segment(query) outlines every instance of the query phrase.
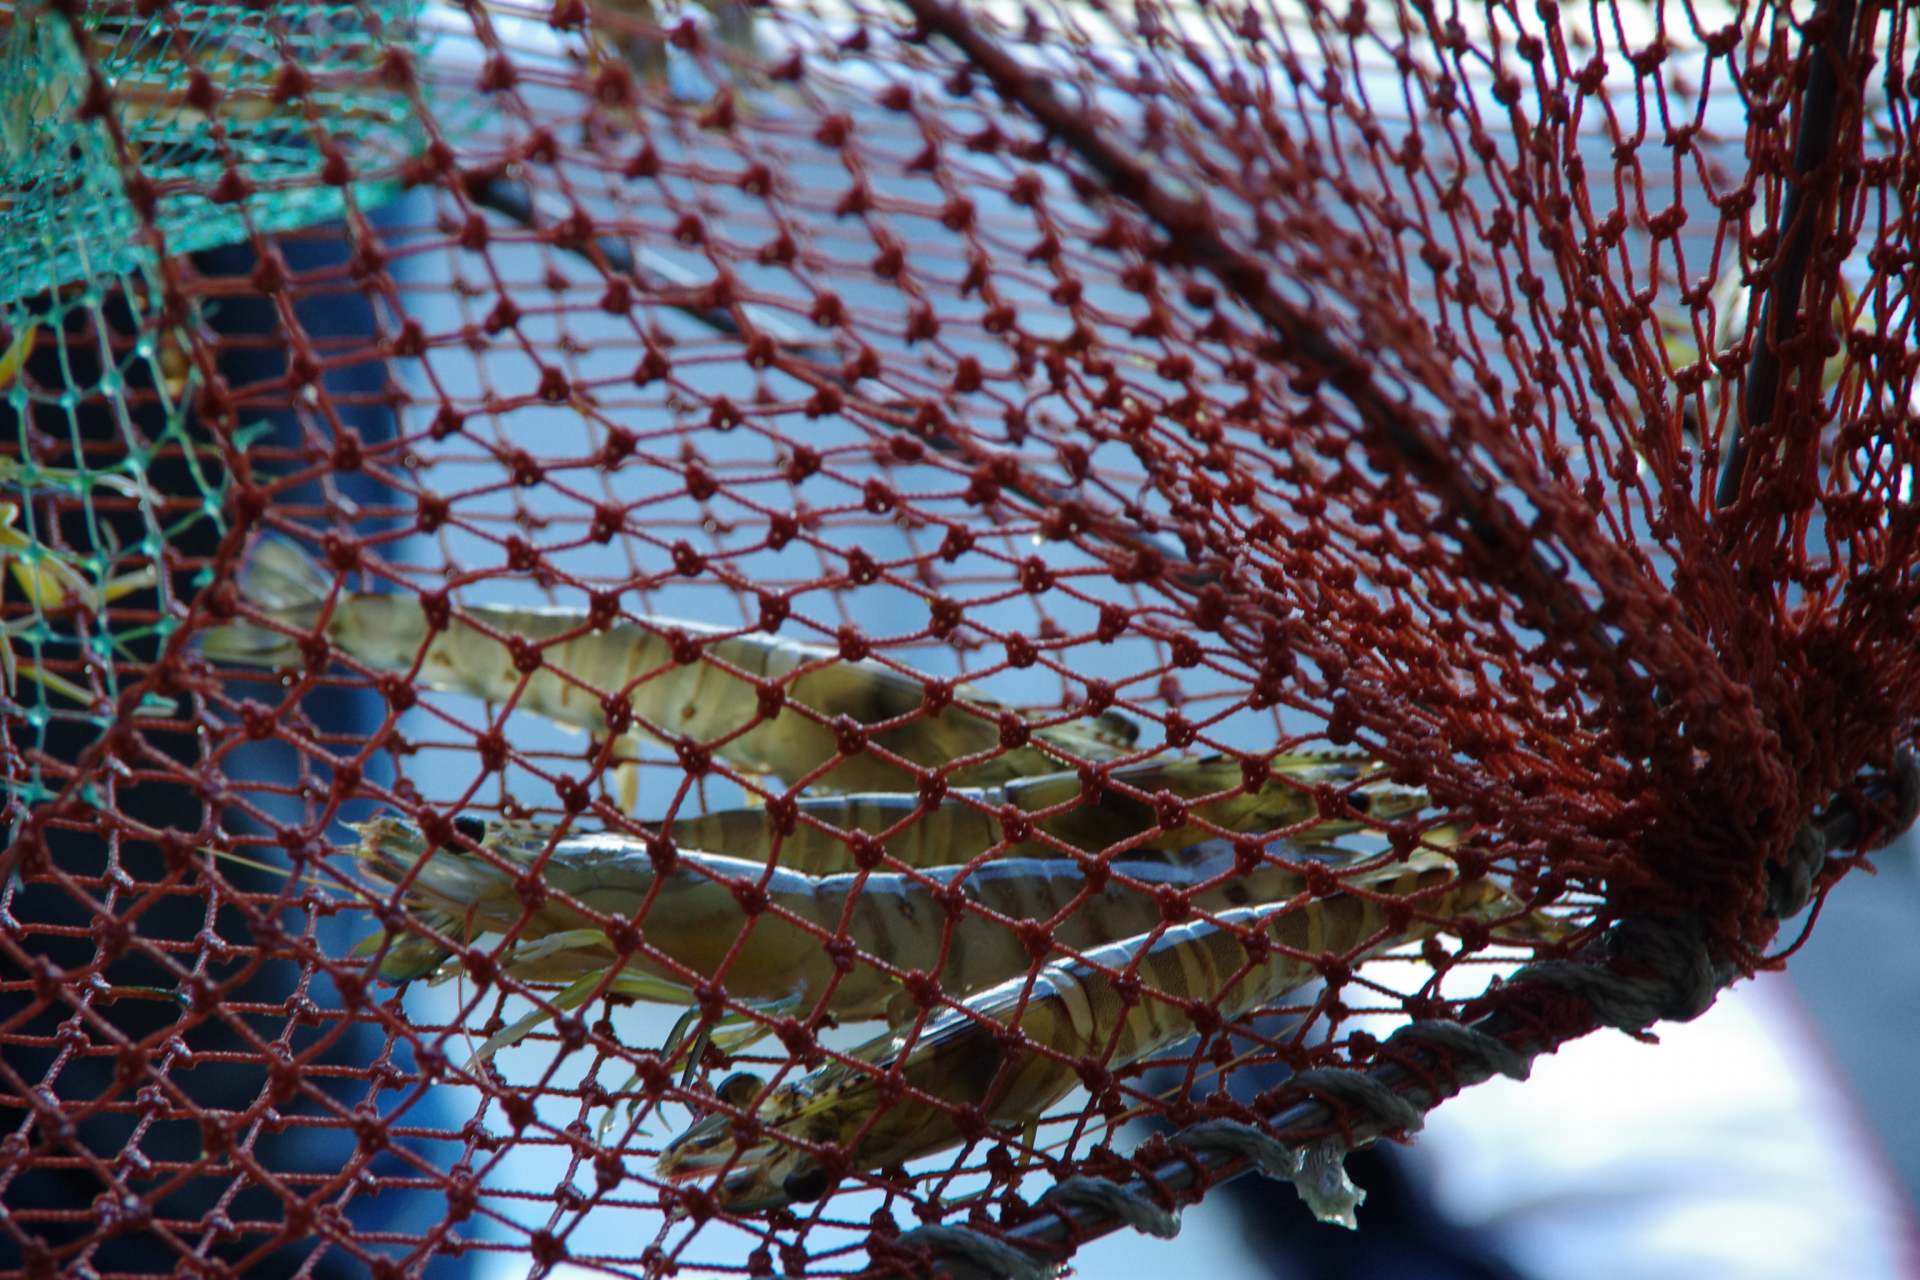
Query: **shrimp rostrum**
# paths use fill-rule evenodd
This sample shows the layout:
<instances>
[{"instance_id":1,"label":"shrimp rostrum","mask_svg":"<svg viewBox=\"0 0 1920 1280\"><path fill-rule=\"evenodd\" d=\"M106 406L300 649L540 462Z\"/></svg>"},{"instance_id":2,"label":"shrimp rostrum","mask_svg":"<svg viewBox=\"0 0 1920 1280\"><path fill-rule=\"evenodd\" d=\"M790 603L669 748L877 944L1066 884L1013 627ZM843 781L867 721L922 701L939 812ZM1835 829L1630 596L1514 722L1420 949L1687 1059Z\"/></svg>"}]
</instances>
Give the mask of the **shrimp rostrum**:
<instances>
[{"instance_id":1,"label":"shrimp rostrum","mask_svg":"<svg viewBox=\"0 0 1920 1280\"><path fill-rule=\"evenodd\" d=\"M1171 1048L1196 1033L1196 1004L1228 1022L1277 1002L1317 976L1315 958L1331 952L1358 960L1473 919L1531 940L1557 941L1571 932L1561 921L1528 911L1504 889L1488 879L1462 880L1448 858L1425 851L1406 864L1351 876L1345 890L1304 902L1243 908L1089 950L989 988L910 1027L882 1035L816 1072L769 1089L750 1076L722 1082L720 1108L675 1139L658 1160L658 1174L673 1183L712 1177L717 1202L726 1212L747 1213L820 1197L830 1190L833 1168L870 1172L934 1154L963 1143L962 1114L983 1114L991 1125L1017 1130L1031 1123L1081 1083L1080 1065L1091 1060L1115 1071ZM1412 910L1411 923L1395 928L1389 909L1396 899Z\"/></svg>"}]
</instances>

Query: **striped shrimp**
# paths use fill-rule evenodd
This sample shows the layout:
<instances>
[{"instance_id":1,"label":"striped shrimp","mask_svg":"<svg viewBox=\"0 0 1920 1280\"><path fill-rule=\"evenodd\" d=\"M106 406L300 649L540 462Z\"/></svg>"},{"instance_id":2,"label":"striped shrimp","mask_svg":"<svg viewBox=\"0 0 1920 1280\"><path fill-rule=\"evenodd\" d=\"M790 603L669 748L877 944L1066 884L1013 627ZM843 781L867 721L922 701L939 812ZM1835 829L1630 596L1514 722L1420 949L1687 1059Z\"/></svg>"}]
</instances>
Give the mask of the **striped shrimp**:
<instances>
[{"instance_id":1,"label":"striped shrimp","mask_svg":"<svg viewBox=\"0 0 1920 1280\"><path fill-rule=\"evenodd\" d=\"M1160 759L1113 767L1098 781L1071 770L1018 779L994 788L954 789L935 803L907 791L802 798L793 804L723 810L673 821L663 828L677 844L821 876L858 869L854 849L862 836L878 837L886 854L904 867L927 867L962 864L1003 844L997 856L1028 858L1062 857L1062 844L1093 854L1124 846L1136 853L1187 848L1222 833L1259 834L1295 828L1287 833L1300 841L1320 841L1417 812L1429 803L1424 792L1376 777L1382 766L1358 753L1294 753L1272 759L1269 779L1248 789L1239 761L1226 757ZM1314 792L1325 785L1342 794L1356 817L1322 817Z\"/></svg>"},{"instance_id":2,"label":"striped shrimp","mask_svg":"<svg viewBox=\"0 0 1920 1280\"><path fill-rule=\"evenodd\" d=\"M1091 1059L1114 1071L1168 1049L1196 1033L1190 1006L1199 1001L1228 1021L1276 1003L1317 976L1311 957L1331 952L1357 960L1433 934L1464 918L1502 925L1509 935L1557 941L1572 933L1568 924L1527 910L1509 892L1486 878L1463 882L1445 856L1424 850L1406 864L1347 876L1350 889L1307 902L1263 905L1169 928L1158 937L1113 942L1002 983L932 1015L918 1030L893 1030L848 1053L848 1059L768 1090L752 1076L729 1077L718 1090L728 1107L697 1122L668 1145L657 1163L658 1175L675 1183L714 1176L716 1201L725 1212L750 1213L825 1195L833 1180L822 1154L852 1170L876 1170L937 1153L962 1143L961 1112L974 1107L996 1126L1019 1128L1032 1122L1083 1082L1076 1064ZM1390 924L1389 899L1416 897L1410 923ZM743 1142L735 1113L750 1115L754 1137ZM1249 950L1238 930L1263 938L1269 945ZM1008 1027L1018 1030L1020 1044L1008 1044Z\"/></svg>"},{"instance_id":3,"label":"striped shrimp","mask_svg":"<svg viewBox=\"0 0 1920 1280\"><path fill-rule=\"evenodd\" d=\"M450 846L430 853L418 830L393 818L362 825L357 853L370 880L404 886L403 903L414 920L450 937L512 936L499 958L503 971L522 980L570 984L554 1004L571 1008L603 990L672 1003L687 1003L694 984L717 980L743 1005L824 1012L842 1020L910 1020L916 1007L903 990L902 975L921 975L949 995L965 996L1032 969L1036 945L1082 951L1146 932L1162 921L1169 891L1197 912L1214 914L1293 897L1305 886L1299 869L1267 859L1244 869L1228 841L1205 842L1172 858L1114 859L1091 877L1076 860L1006 858L971 867L815 876L716 854L681 850L663 876L643 839L606 831L555 838L550 827L494 825L480 835L481 854ZM428 976L449 954L429 936L412 931L386 944L380 974L392 982ZM1327 846L1288 845L1285 851L1301 859L1332 861L1353 856ZM859 954L843 971L821 936L843 936ZM522 892L519 868L539 865L545 892L532 901ZM624 963L608 927L639 920ZM380 950L385 934L363 943L366 953ZM514 1028L516 1039L545 1015Z\"/></svg>"},{"instance_id":4,"label":"striped shrimp","mask_svg":"<svg viewBox=\"0 0 1920 1280\"><path fill-rule=\"evenodd\" d=\"M418 595L347 592L290 542L271 536L257 543L239 581L242 594L272 625L242 622L211 630L202 640L203 653L218 661L275 668L300 661L302 639L319 632L340 651L368 667L404 674L426 687L505 702L568 726L595 732L624 728L665 745L708 744L714 755L740 769L827 791L914 790L920 774L888 756L928 769L954 767L947 777L957 785L990 786L1062 767L1041 745L1002 748L1002 707L967 685L952 686L870 660L847 661L834 649L667 618L620 619L579 610L472 605L436 618ZM1131 748L1138 726L1113 712L1030 729L1031 739L1069 757L1096 762L1115 759ZM849 751L844 743L857 734L865 740ZM952 691L929 703L932 688Z\"/></svg>"}]
</instances>

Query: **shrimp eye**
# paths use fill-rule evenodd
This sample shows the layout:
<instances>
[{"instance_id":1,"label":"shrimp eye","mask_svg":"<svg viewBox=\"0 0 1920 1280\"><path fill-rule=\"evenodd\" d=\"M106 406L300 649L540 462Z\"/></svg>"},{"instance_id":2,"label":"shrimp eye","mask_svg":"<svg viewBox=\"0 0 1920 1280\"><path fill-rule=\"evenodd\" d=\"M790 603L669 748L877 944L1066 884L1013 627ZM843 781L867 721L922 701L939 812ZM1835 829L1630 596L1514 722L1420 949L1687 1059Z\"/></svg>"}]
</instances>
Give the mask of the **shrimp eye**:
<instances>
[{"instance_id":1,"label":"shrimp eye","mask_svg":"<svg viewBox=\"0 0 1920 1280\"><path fill-rule=\"evenodd\" d=\"M453 825L458 833L476 844L483 842L488 825L482 820L465 815L458 815L453 820Z\"/></svg>"},{"instance_id":2,"label":"shrimp eye","mask_svg":"<svg viewBox=\"0 0 1920 1280\"><path fill-rule=\"evenodd\" d=\"M827 1170L817 1165L808 1165L790 1174L783 1180L782 1189L786 1196L794 1202L808 1202L818 1200L825 1195L832 1180Z\"/></svg>"},{"instance_id":3,"label":"shrimp eye","mask_svg":"<svg viewBox=\"0 0 1920 1280\"><path fill-rule=\"evenodd\" d=\"M732 1106L743 1108L749 1105L764 1085L762 1077L746 1072L736 1072L724 1078L715 1089L716 1097Z\"/></svg>"}]
</instances>

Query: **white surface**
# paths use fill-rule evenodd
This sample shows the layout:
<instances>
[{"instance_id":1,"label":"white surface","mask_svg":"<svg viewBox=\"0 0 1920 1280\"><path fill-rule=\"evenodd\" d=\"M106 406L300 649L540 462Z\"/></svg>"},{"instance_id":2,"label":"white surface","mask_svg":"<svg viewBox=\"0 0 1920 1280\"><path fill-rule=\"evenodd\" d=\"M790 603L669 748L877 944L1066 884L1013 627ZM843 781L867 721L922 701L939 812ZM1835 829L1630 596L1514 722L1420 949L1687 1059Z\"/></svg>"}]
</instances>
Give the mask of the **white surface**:
<instances>
[{"instance_id":1,"label":"white surface","mask_svg":"<svg viewBox=\"0 0 1920 1280\"><path fill-rule=\"evenodd\" d=\"M1543 1280L1658 1280L1701 1277L1802 1280L1833 1275L1865 1280L1920 1275L1912 1210L1897 1196L1880 1157L1798 1014L1784 980L1769 974L1730 992L1696 1022L1662 1027L1658 1046L1608 1032L1587 1038L1536 1064L1529 1082L1489 1082L1437 1110L1409 1156L1442 1209L1462 1224L1494 1232L1523 1271Z\"/></svg>"}]
</instances>

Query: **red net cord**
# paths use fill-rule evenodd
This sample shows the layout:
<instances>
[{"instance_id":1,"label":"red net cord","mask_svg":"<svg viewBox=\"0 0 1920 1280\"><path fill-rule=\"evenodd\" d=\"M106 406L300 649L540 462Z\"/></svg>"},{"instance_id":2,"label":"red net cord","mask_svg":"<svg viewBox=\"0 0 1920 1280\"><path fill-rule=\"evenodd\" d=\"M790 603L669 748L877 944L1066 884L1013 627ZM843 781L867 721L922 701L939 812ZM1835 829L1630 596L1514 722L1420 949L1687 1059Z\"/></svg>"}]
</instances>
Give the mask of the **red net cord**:
<instances>
[{"instance_id":1,"label":"red net cord","mask_svg":"<svg viewBox=\"0 0 1920 1280\"><path fill-rule=\"evenodd\" d=\"M74 61L26 127L72 129L61 189L127 212L125 235L73 213L24 231L45 176L6 189L0 249L44 242L46 283L3 282L6 851L0 860L0 1270L36 1276L442 1275L573 1263L605 1275L1038 1273L1109 1230L1171 1231L1173 1211L1248 1170L1290 1180L1323 1219L1353 1216L1345 1152L1417 1129L1426 1109L1584 1034L1695 1016L1730 982L1781 962L1778 931L1915 815L1916 599L1913 15L1862 3L1739 9L1261 5L605 3L25 7L1 12L16 55Z\"/></svg>"}]
</instances>

